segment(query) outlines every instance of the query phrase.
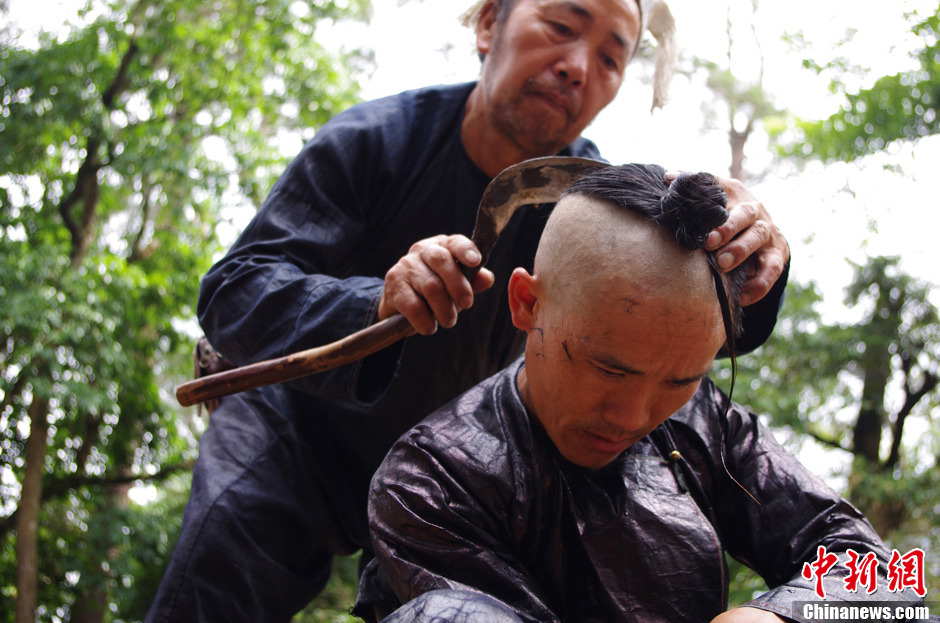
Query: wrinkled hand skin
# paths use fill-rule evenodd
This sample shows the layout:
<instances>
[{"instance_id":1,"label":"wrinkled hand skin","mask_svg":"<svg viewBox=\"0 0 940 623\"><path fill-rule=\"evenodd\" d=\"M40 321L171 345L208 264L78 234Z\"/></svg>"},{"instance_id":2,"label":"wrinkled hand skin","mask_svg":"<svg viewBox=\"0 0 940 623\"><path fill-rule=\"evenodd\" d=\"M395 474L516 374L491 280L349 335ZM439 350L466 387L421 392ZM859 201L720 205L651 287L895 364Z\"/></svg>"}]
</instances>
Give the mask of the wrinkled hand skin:
<instances>
[{"instance_id":1,"label":"wrinkled hand skin","mask_svg":"<svg viewBox=\"0 0 940 623\"><path fill-rule=\"evenodd\" d=\"M742 305L749 305L758 301L766 295L781 275L790 256L789 244L771 218L764 205L739 180L718 177L719 184L727 195L728 220L709 234L705 246L706 250L715 251L719 266L725 272L733 269L753 255L756 270L745 283L742 294Z\"/></svg>"},{"instance_id":2,"label":"wrinkled hand skin","mask_svg":"<svg viewBox=\"0 0 940 623\"><path fill-rule=\"evenodd\" d=\"M425 335L433 334L439 325L449 328L455 326L459 311L472 307L474 294L492 286L494 279L493 273L484 267L477 273L471 285L461 271L460 264L470 267L477 266L481 260L480 252L472 241L463 235L439 235L415 242L406 254L393 265L386 274L377 313L379 321L399 312L406 317L418 333Z\"/></svg>"},{"instance_id":3,"label":"wrinkled hand skin","mask_svg":"<svg viewBox=\"0 0 940 623\"><path fill-rule=\"evenodd\" d=\"M777 226L773 222L764 205L737 179L716 177L727 198L728 220L710 233L706 241L705 250L714 251L720 267L725 273L733 269L753 255L756 269L744 285L741 300L742 305L749 305L763 299L782 274L790 255L789 245ZM680 173L667 171L666 181L671 182Z\"/></svg>"},{"instance_id":4,"label":"wrinkled hand skin","mask_svg":"<svg viewBox=\"0 0 940 623\"><path fill-rule=\"evenodd\" d=\"M761 609L748 607L739 607L727 611L717 616L711 620L711 623L785 623L785 620L773 613Z\"/></svg>"}]
</instances>

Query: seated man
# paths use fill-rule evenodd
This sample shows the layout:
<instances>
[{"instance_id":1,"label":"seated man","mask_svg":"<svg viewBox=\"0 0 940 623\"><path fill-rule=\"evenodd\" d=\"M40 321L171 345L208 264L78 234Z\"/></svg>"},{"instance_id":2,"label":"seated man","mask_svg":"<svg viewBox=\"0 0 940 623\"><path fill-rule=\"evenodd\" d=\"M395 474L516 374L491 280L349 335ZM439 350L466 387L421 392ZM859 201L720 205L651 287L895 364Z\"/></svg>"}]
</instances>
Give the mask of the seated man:
<instances>
[{"instance_id":1,"label":"seated man","mask_svg":"<svg viewBox=\"0 0 940 623\"><path fill-rule=\"evenodd\" d=\"M793 602L815 600L815 580L801 577L803 563L814 559L820 544L832 552L875 552L885 569L886 549L867 521L784 451L751 413L733 403L705 376L722 345L733 352L740 279L722 277L701 247L706 233L725 218L723 194L708 175L681 176L669 185L660 166L607 167L577 182L556 206L539 245L532 274L517 267L507 286L513 324L527 335L524 358L475 387L412 428L394 446L372 480L369 515L378 576L404 604L388 621L569 621L714 622L794 620ZM773 588L744 607L728 610L725 551L754 568ZM844 567L838 565L823 580L828 599L865 599L843 588ZM915 595L882 591L869 599L914 601Z\"/></svg>"}]
</instances>

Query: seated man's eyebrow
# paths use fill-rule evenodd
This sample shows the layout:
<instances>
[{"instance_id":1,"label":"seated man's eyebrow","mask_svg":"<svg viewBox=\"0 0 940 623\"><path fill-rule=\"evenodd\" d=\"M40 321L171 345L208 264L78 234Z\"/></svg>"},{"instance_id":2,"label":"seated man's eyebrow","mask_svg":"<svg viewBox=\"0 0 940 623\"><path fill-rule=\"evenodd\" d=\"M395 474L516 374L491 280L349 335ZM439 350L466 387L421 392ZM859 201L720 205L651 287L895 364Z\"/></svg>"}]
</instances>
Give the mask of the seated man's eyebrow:
<instances>
[{"instance_id":1,"label":"seated man's eyebrow","mask_svg":"<svg viewBox=\"0 0 940 623\"><path fill-rule=\"evenodd\" d=\"M707 371L688 377L676 378L668 379L668 384L676 386L682 386L691 384L697 382L701 380L707 375L708 371Z\"/></svg>"},{"instance_id":2,"label":"seated man's eyebrow","mask_svg":"<svg viewBox=\"0 0 940 623\"><path fill-rule=\"evenodd\" d=\"M619 362L612 358L607 356L596 356L594 359L600 364L611 369L631 375L644 375L645 373L640 370Z\"/></svg>"},{"instance_id":3,"label":"seated man's eyebrow","mask_svg":"<svg viewBox=\"0 0 940 623\"><path fill-rule=\"evenodd\" d=\"M604 356L596 356L595 361L604 366L630 375L644 375L644 372L617 361L610 357ZM688 377L680 377L667 379L666 383L673 386L683 386L698 382L708 375L708 370L699 373Z\"/></svg>"}]
</instances>

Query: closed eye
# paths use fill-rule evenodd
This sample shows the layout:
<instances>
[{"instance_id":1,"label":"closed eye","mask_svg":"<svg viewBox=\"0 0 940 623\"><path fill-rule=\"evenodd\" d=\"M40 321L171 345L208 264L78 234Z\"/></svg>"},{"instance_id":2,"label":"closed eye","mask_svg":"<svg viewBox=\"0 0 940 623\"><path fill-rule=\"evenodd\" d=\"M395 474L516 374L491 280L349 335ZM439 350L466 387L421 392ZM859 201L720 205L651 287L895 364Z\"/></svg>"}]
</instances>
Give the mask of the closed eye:
<instances>
[{"instance_id":1,"label":"closed eye","mask_svg":"<svg viewBox=\"0 0 940 623\"><path fill-rule=\"evenodd\" d=\"M556 33L565 37L569 37L574 35L574 30L568 26L562 23L554 21L550 21L549 23L552 28Z\"/></svg>"},{"instance_id":2,"label":"closed eye","mask_svg":"<svg viewBox=\"0 0 940 623\"><path fill-rule=\"evenodd\" d=\"M625 376L625 372L621 371L610 369L594 363L590 364L598 371L605 376L613 378L620 378Z\"/></svg>"},{"instance_id":3,"label":"closed eye","mask_svg":"<svg viewBox=\"0 0 940 623\"><path fill-rule=\"evenodd\" d=\"M670 379L667 383L672 389L681 389L690 387L700 382L704 375L695 375L697 376L680 379Z\"/></svg>"}]
</instances>

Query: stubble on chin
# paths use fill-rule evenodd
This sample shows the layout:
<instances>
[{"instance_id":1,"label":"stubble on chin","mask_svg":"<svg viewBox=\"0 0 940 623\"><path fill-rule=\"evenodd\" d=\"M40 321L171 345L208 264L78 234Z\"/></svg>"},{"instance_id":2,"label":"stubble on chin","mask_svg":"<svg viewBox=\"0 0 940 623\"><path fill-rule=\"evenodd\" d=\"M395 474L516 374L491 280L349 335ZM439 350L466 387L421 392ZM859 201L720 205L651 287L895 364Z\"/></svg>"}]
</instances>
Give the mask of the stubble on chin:
<instances>
[{"instance_id":1,"label":"stubble on chin","mask_svg":"<svg viewBox=\"0 0 940 623\"><path fill-rule=\"evenodd\" d=\"M494 126L505 136L516 145L519 150L528 157L555 155L568 144L564 137L568 126L567 120L562 120L548 111L532 111L526 100L529 96L522 92L511 100L500 104L494 107L493 120Z\"/></svg>"}]
</instances>

